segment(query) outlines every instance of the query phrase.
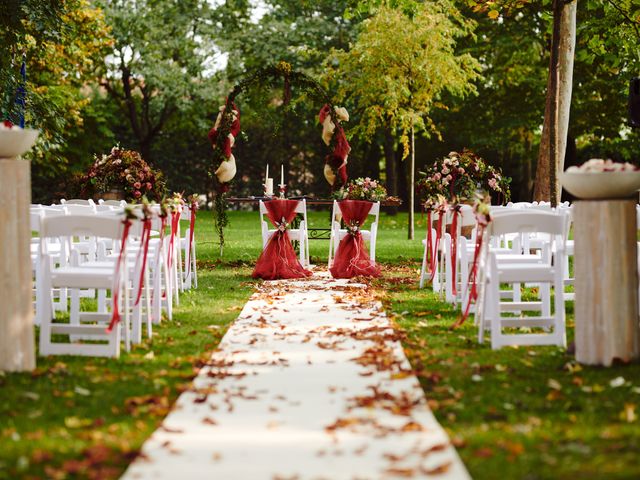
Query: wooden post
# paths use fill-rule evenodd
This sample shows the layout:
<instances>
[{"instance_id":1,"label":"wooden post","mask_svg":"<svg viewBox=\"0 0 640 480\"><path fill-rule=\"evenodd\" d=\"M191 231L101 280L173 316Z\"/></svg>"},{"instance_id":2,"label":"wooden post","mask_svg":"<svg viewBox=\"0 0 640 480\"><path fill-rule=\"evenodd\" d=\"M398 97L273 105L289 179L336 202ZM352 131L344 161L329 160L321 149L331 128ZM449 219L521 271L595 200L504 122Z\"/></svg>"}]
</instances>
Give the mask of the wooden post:
<instances>
[{"instance_id":1,"label":"wooden post","mask_svg":"<svg viewBox=\"0 0 640 480\"><path fill-rule=\"evenodd\" d=\"M640 358L640 321L638 315L638 272L636 206L635 199L625 200L576 201L574 219L575 263L575 341L577 362L586 364L610 366L615 359L627 362Z\"/></svg>"},{"instance_id":2,"label":"wooden post","mask_svg":"<svg viewBox=\"0 0 640 480\"><path fill-rule=\"evenodd\" d=\"M0 370L9 371L29 371L35 369L35 336L33 322L32 295L32 280L30 250L31 231L30 226L31 183L30 178L30 162L22 159L0 159Z\"/></svg>"}]
</instances>

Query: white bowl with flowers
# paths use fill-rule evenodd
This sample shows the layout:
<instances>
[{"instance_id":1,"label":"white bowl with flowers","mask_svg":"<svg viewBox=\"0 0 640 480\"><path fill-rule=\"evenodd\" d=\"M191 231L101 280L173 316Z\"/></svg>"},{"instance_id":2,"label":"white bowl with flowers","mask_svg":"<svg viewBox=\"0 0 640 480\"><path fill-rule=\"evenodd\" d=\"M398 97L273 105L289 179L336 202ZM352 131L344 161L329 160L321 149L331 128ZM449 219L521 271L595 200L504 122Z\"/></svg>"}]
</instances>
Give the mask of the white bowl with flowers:
<instances>
[{"instance_id":1,"label":"white bowl with flowers","mask_svg":"<svg viewBox=\"0 0 640 480\"><path fill-rule=\"evenodd\" d=\"M34 144L38 135L38 131L33 129L24 129L18 126L12 124L8 121L0 122L0 158L12 158L19 157L30 149Z\"/></svg>"},{"instance_id":2,"label":"white bowl with flowers","mask_svg":"<svg viewBox=\"0 0 640 480\"><path fill-rule=\"evenodd\" d=\"M640 168L632 164L616 162L609 159L591 159L578 167L574 166L570 167L564 172L559 175L560 182L567 191L577 198L582 199L620 199L633 197L640 188Z\"/></svg>"}]
</instances>

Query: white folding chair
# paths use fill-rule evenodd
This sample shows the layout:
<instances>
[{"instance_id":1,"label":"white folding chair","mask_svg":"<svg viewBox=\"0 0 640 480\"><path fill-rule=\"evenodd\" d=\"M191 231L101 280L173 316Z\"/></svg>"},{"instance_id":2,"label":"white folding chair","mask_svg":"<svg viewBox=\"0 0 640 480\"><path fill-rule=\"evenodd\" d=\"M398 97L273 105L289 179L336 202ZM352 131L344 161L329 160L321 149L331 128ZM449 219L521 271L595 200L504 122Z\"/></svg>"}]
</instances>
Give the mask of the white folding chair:
<instances>
[{"instance_id":1,"label":"white folding chair","mask_svg":"<svg viewBox=\"0 0 640 480\"><path fill-rule=\"evenodd\" d=\"M308 232L308 228L306 204L306 199L300 199L294 212L302 216L298 228L292 228L288 229L288 233L290 240L299 242L300 264L304 267L309 267ZM259 208L261 227L263 249L265 248L269 240L277 230L270 228L272 225L267 215L267 210L263 201L259 201Z\"/></svg>"},{"instance_id":2,"label":"white folding chair","mask_svg":"<svg viewBox=\"0 0 640 480\"><path fill-rule=\"evenodd\" d=\"M343 215L340 209L340 203L334 200L332 209L329 254L328 264L330 268L333 264L333 260L338 250L341 240L348 234L348 230L341 228L341 223ZM376 243L378 226L380 209L380 202L373 202L367 217L373 217L368 230L360 229L363 240L369 242L369 253L371 261L375 261L376 253Z\"/></svg>"},{"instance_id":3,"label":"white folding chair","mask_svg":"<svg viewBox=\"0 0 640 480\"><path fill-rule=\"evenodd\" d=\"M106 328L111 318L109 313L94 317L95 324L65 323L54 322L54 312L49 301L45 297L49 297L53 288L91 288L112 290L111 312L115 306L115 301L119 297L127 348L129 347L129 309L128 268L121 268L117 276L117 261L108 268L101 268L83 265L82 263L56 267L51 266L47 249L46 239L74 236L87 236L97 238L108 238L120 244L124 229L123 216L72 215L51 218L43 217L40 224L40 256L41 288L44 293L41 307L43 312L40 333L40 355L63 354L118 357L120 350L120 329L118 325L107 333ZM54 340L54 335L66 335L70 338L91 338L91 343L76 342L65 343ZM126 256L126 243L123 247Z\"/></svg>"},{"instance_id":4,"label":"white folding chair","mask_svg":"<svg viewBox=\"0 0 640 480\"><path fill-rule=\"evenodd\" d=\"M489 252L486 265L483 306L484 310L479 326L479 341L482 342L485 329L490 328L492 348L496 349L508 345L553 345L566 346L564 286L564 245L566 230L566 215L550 212L528 210L515 212L509 215L495 215L488 228L488 233L491 237L516 233L544 233L550 236L550 245L543 251L539 262L501 262L496 252ZM512 312L516 309L525 311L532 310L522 302L507 309L500 300L500 285L504 283L512 284L530 282L543 285L553 286L555 297L553 314L544 311L538 316L503 316L503 312ZM505 333L502 329L506 327L511 328L525 327L532 328L543 328L551 333ZM549 288L540 292L543 297L542 303L551 306L551 293Z\"/></svg>"}]
</instances>

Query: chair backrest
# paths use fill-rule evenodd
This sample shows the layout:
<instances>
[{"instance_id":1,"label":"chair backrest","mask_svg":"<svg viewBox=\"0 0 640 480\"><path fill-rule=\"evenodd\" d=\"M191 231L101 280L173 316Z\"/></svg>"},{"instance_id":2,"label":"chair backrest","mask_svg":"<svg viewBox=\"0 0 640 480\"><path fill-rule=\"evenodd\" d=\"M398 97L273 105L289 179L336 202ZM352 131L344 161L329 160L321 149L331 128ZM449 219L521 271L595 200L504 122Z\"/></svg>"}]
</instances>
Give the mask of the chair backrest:
<instances>
[{"instance_id":1,"label":"chair backrest","mask_svg":"<svg viewBox=\"0 0 640 480\"><path fill-rule=\"evenodd\" d=\"M65 200L67 199L62 199L61 198L60 203L66 205L95 205L94 201L91 199L73 199Z\"/></svg>"},{"instance_id":2,"label":"chair backrest","mask_svg":"<svg viewBox=\"0 0 640 480\"><path fill-rule=\"evenodd\" d=\"M546 233L563 236L566 234L566 223L567 219L566 215L557 213L534 210L519 210L509 214L505 213L494 216L489 226L490 235L503 235L511 233Z\"/></svg>"},{"instance_id":3,"label":"chair backrest","mask_svg":"<svg viewBox=\"0 0 640 480\"><path fill-rule=\"evenodd\" d=\"M368 216L373 216L376 218L370 223L373 225L378 223L380 210L380 201L376 202L373 202L371 208L368 213ZM337 214L342 214L340 209L340 205L338 201L334 200L332 218L332 222L336 221Z\"/></svg>"},{"instance_id":4,"label":"chair backrest","mask_svg":"<svg viewBox=\"0 0 640 480\"><path fill-rule=\"evenodd\" d=\"M71 214L63 216L53 217L42 216L40 222L40 238L79 236L87 236L105 238L118 239L122 236L124 225L123 220L123 216L109 215L84 215Z\"/></svg>"},{"instance_id":5,"label":"chair backrest","mask_svg":"<svg viewBox=\"0 0 640 480\"><path fill-rule=\"evenodd\" d=\"M99 202L100 205L119 206L126 206L126 201L124 200L108 200L100 199Z\"/></svg>"},{"instance_id":6,"label":"chair backrest","mask_svg":"<svg viewBox=\"0 0 640 480\"><path fill-rule=\"evenodd\" d=\"M104 204L100 204L95 206L97 214L110 213L122 213L124 209L120 206L110 205Z\"/></svg>"},{"instance_id":7,"label":"chair backrest","mask_svg":"<svg viewBox=\"0 0 640 480\"><path fill-rule=\"evenodd\" d=\"M67 211L64 209L45 207L32 208L30 214L30 218L31 230L35 232L40 232L40 223L42 217L58 217L66 215Z\"/></svg>"},{"instance_id":8,"label":"chair backrest","mask_svg":"<svg viewBox=\"0 0 640 480\"><path fill-rule=\"evenodd\" d=\"M295 212L304 216L306 221L306 199L302 199L298 201L298 204L295 209ZM261 200L259 202L259 210L261 217L268 214L265 203Z\"/></svg>"},{"instance_id":9,"label":"chair backrest","mask_svg":"<svg viewBox=\"0 0 640 480\"><path fill-rule=\"evenodd\" d=\"M96 213L96 208L95 204L93 205L87 205L71 204L65 203L63 207L70 215L91 215Z\"/></svg>"},{"instance_id":10,"label":"chair backrest","mask_svg":"<svg viewBox=\"0 0 640 480\"><path fill-rule=\"evenodd\" d=\"M473 209L470 205L462 205L461 210L460 223L461 227L471 227L476 225L476 218Z\"/></svg>"}]
</instances>

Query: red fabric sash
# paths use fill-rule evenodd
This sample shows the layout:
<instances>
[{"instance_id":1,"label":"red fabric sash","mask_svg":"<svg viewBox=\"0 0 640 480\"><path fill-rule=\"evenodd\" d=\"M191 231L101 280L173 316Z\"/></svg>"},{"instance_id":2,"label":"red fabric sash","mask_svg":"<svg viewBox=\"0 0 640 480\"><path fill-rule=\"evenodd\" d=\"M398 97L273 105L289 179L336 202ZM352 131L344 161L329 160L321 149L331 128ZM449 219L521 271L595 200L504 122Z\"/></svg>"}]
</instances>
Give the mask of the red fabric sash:
<instances>
[{"instance_id":1,"label":"red fabric sash","mask_svg":"<svg viewBox=\"0 0 640 480\"><path fill-rule=\"evenodd\" d=\"M349 232L340 242L333 264L330 271L334 278L351 278L355 276L363 275L377 277L380 275L380 268L375 262L371 260L363 240L360 229L365 222L373 204L367 201L353 200L344 200L338 203L338 204Z\"/></svg>"},{"instance_id":2,"label":"red fabric sash","mask_svg":"<svg viewBox=\"0 0 640 480\"><path fill-rule=\"evenodd\" d=\"M433 212L430 208L427 213L427 252L426 261L429 269L432 271L432 263L434 255L433 248L432 222L432 212Z\"/></svg>"},{"instance_id":3,"label":"red fabric sash","mask_svg":"<svg viewBox=\"0 0 640 480\"><path fill-rule=\"evenodd\" d=\"M298 260L289 238L288 231L289 225L296 215L295 210L299 203L297 200L288 200L275 199L264 202L269 220L277 229L268 242L258 260L252 274L253 278L260 278L267 280L302 278L311 276L312 272L304 269Z\"/></svg>"},{"instance_id":4,"label":"red fabric sash","mask_svg":"<svg viewBox=\"0 0 640 480\"><path fill-rule=\"evenodd\" d=\"M121 282L121 270L123 262L126 261L125 253L126 249L126 244L128 237L131 224L130 220L127 219L123 220L124 228L121 243L121 247L117 263L115 267L113 288L112 293L112 302L113 304L111 321L106 330L107 333L110 333L120 320L121 316L119 310L119 301Z\"/></svg>"},{"instance_id":5,"label":"red fabric sash","mask_svg":"<svg viewBox=\"0 0 640 480\"><path fill-rule=\"evenodd\" d=\"M171 235L169 243L168 264L169 268L171 268L173 264L174 244L175 239L179 225L180 217L180 209L172 212L171 215Z\"/></svg>"},{"instance_id":6,"label":"red fabric sash","mask_svg":"<svg viewBox=\"0 0 640 480\"><path fill-rule=\"evenodd\" d=\"M140 259L140 255L142 255L142 262L137 294L135 302L135 306L139 305L144 284L144 276L146 267L150 237L151 229L151 218L145 218L143 221L143 227L141 239L141 246L143 250L139 251L137 262L138 263Z\"/></svg>"}]
</instances>

